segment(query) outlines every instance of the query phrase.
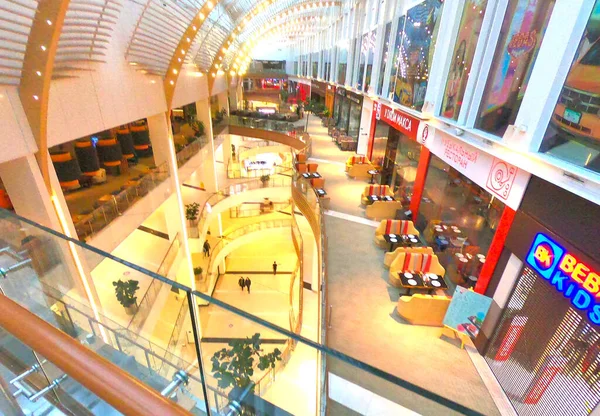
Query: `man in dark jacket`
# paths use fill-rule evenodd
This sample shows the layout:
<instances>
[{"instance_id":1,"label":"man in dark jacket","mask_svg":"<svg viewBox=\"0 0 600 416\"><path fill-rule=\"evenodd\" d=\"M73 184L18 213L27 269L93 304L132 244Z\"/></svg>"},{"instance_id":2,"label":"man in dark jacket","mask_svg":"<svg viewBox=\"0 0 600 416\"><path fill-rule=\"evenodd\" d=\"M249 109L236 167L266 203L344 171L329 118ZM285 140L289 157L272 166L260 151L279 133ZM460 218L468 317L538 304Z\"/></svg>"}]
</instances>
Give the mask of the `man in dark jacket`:
<instances>
[{"instance_id":1,"label":"man in dark jacket","mask_svg":"<svg viewBox=\"0 0 600 416\"><path fill-rule=\"evenodd\" d=\"M273 274L276 275L277 271L277 267L278 265L275 260L273 263Z\"/></svg>"},{"instance_id":2,"label":"man in dark jacket","mask_svg":"<svg viewBox=\"0 0 600 416\"><path fill-rule=\"evenodd\" d=\"M242 292L243 291L245 286L245 282L244 278L240 276L238 283L241 288Z\"/></svg>"},{"instance_id":3,"label":"man in dark jacket","mask_svg":"<svg viewBox=\"0 0 600 416\"><path fill-rule=\"evenodd\" d=\"M249 293L250 293L251 281L248 276L247 278L246 276L245 283L246 288L247 286L248 292Z\"/></svg>"}]
</instances>

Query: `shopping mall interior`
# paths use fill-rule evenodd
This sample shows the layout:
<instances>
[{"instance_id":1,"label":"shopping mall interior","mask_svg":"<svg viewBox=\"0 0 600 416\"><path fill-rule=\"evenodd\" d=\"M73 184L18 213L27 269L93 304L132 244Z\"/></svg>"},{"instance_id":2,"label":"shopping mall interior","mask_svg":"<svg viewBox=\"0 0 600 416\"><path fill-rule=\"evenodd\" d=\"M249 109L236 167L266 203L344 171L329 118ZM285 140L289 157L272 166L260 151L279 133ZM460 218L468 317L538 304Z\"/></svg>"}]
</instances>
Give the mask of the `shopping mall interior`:
<instances>
[{"instance_id":1,"label":"shopping mall interior","mask_svg":"<svg viewBox=\"0 0 600 416\"><path fill-rule=\"evenodd\" d=\"M254 415L520 415L600 415L600 42L600 0L128 0L0 0L0 415Z\"/></svg>"}]
</instances>

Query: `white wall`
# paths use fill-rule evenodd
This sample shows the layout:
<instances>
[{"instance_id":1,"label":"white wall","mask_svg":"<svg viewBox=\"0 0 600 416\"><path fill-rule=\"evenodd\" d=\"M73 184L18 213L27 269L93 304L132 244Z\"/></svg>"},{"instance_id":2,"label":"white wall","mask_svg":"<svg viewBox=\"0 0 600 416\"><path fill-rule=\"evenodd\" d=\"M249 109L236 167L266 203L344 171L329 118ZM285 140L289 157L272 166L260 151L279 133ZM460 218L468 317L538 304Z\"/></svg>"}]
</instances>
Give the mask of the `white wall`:
<instances>
[{"instance_id":1,"label":"white wall","mask_svg":"<svg viewBox=\"0 0 600 416\"><path fill-rule=\"evenodd\" d=\"M37 152L37 147L20 100L16 87L5 86L0 88L0 132L0 163L12 160Z\"/></svg>"}]
</instances>

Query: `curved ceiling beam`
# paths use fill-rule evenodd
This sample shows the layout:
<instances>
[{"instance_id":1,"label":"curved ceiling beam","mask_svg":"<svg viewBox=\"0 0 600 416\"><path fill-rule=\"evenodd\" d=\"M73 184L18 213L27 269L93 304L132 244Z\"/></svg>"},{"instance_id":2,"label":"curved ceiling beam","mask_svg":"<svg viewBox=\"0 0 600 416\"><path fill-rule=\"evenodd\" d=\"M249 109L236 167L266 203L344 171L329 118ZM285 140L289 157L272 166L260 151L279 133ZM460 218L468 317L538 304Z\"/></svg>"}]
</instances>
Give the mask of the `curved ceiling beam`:
<instances>
[{"instance_id":1,"label":"curved ceiling beam","mask_svg":"<svg viewBox=\"0 0 600 416\"><path fill-rule=\"evenodd\" d=\"M230 34L228 38L224 40L220 47L218 52L213 59L208 71L211 75L208 80L209 86L209 91L212 91L212 87L218 71L222 64L221 63L232 46L234 40L251 21L256 17L269 5L276 0L264 0L247 13L244 18L240 19L240 23ZM343 4L339 1L323 1L318 2L312 2L312 7L303 7L297 4L292 5L283 9L275 15L270 18L276 20L285 15L291 10L304 11L314 11L318 9L332 7L337 7ZM283 22L276 23L274 27L280 26ZM259 28L258 32L261 32L264 28ZM268 22L265 27L273 23ZM248 42L246 40L244 44Z\"/></svg>"},{"instance_id":2,"label":"curved ceiling beam","mask_svg":"<svg viewBox=\"0 0 600 416\"><path fill-rule=\"evenodd\" d=\"M47 189L51 192L49 173L47 125L48 119L49 94L59 39L61 34L70 0L61 0L59 1L40 1L33 22L28 38L23 62L22 73L19 88L19 96L38 147L38 161Z\"/></svg>"},{"instance_id":3,"label":"curved ceiling beam","mask_svg":"<svg viewBox=\"0 0 600 416\"><path fill-rule=\"evenodd\" d=\"M296 25L309 22L314 20L314 16L307 16L309 17L297 18L292 20L282 21L273 24L270 22L264 25L250 37L238 45L237 49L233 50L234 53L241 51L236 57L233 65L236 70L237 69L239 74L244 74L247 65L250 61L250 53L254 44L259 38L282 29L285 30L290 28L294 29ZM247 64L243 64L244 59ZM240 67L236 68L236 63Z\"/></svg>"},{"instance_id":4,"label":"curved ceiling beam","mask_svg":"<svg viewBox=\"0 0 600 416\"><path fill-rule=\"evenodd\" d=\"M163 82L168 111L171 109L174 93L179 74L192 43L200 28L206 20L206 17L216 5L212 0L207 0L190 23L184 32L174 52L167 69ZM214 0L217 4L220 0Z\"/></svg>"}]
</instances>

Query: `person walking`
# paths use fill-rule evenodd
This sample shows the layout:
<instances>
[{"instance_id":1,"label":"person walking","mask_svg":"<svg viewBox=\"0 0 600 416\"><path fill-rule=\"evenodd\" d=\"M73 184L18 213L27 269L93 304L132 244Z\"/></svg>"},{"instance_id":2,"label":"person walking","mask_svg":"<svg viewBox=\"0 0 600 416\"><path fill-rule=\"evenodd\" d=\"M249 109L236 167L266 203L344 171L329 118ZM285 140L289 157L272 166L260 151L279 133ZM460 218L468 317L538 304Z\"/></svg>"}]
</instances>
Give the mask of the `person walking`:
<instances>
[{"instance_id":1,"label":"person walking","mask_svg":"<svg viewBox=\"0 0 600 416\"><path fill-rule=\"evenodd\" d=\"M245 281L243 277L241 275L238 282L238 283L241 288L242 292L243 292L245 285Z\"/></svg>"},{"instance_id":2,"label":"person walking","mask_svg":"<svg viewBox=\"0 0 600 416\"><path fill-rule=\"evenodd\" d=\"M211 247L208 241L209 240L205 240L203 247L204 257L206 257L210 256L210 251Z\"/></svg>"},{"instance_id":3,"label":"person walking","mask_svg":"<svg viewBox=\"0 0 600 416\"><path fill-rule=\"evenodd\" d=\"M278 264L275 262L277 261L274 261L272 266L273 268L273 273L275 276L277 272L277 268Z\"/></svg>"},{"instance_id":4,"label":"person walking","mask_svg":"<svg viewBox=\"0 0 600 416\"><path fill-rule=\"evenodd\" d=\"M249 293L250 293L251 281L248 276L247 278L246 276L245 283L246 288L247 286L248 292Z\"/></svg>"}]
</instances>

